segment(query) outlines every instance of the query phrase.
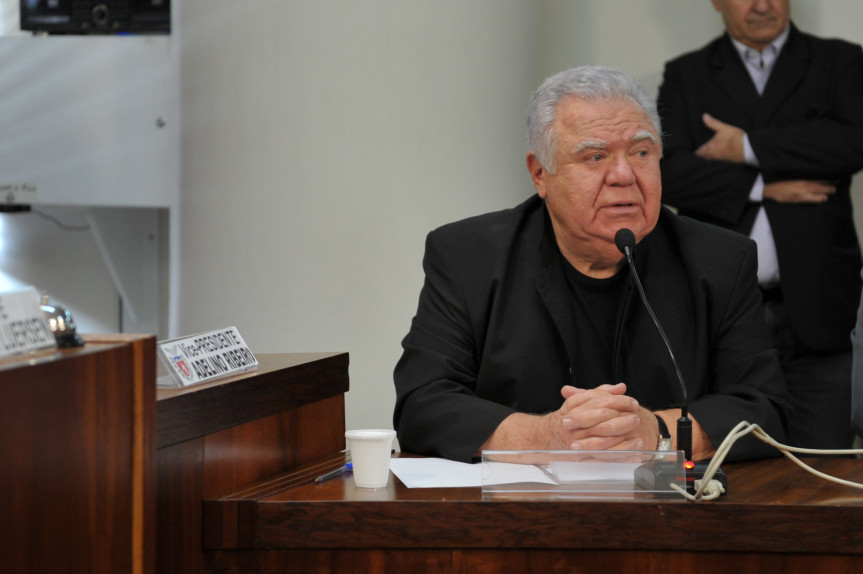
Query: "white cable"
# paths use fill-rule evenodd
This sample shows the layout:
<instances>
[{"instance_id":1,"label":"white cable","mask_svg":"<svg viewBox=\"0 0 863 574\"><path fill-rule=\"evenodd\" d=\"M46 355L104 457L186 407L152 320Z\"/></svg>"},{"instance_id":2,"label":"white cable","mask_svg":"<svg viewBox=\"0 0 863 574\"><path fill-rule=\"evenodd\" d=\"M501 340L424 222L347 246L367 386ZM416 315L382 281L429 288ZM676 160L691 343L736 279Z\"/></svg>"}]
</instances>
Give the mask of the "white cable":
<instances>
[{"instance_id":1,"label":"white cable","mask_svg":"<svg viewBox=\"0 0 863 574\"><path fill-rule=\"evenodd\" d=\"M769 445L773 446L801 467L818 477L847 486L863 489L863 484L849 481L828 475L815 469L803 462L791 453L806 454L836 455L863 454L863 449L845 449L827 450L792 447L778 442L767 434L759 425L741 421L729 433L717 449L715 454L705 471L702 479L695 484L696 492L691 494L677 484L672 484L671 487L681 493L687 499L693 501L715 500L724 492L719 481L712 479L726 457L732 445L740 438L750 433Z\"/></svg>"}]
</instances>

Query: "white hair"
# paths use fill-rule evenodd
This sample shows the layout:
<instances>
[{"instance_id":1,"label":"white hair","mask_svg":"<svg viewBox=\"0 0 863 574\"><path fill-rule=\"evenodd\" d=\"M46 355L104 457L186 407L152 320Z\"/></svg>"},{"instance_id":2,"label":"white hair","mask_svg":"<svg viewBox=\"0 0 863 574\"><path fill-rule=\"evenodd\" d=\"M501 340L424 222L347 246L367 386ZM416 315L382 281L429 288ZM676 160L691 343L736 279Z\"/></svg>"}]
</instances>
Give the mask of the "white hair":
<instances>
[{"instance_id":1,"label":"white hair","mask_svg":"<svg viewBox=\"0 0 863 574\"><path fill-rule=\"evenodd\" d=\"M581 66L564 71L546 79L531 98L528 110L526 131L528 151L533 152L544 169L553 174L556 170L557 137L554 128L557 106L564 97L571 96L587 101L608 100L625 100L638 105L647 115L651 121L658 137L661 137L661 123L655 101L640 84L624 72L610 67L594 66Z\"/></svg>"}]
</instances>

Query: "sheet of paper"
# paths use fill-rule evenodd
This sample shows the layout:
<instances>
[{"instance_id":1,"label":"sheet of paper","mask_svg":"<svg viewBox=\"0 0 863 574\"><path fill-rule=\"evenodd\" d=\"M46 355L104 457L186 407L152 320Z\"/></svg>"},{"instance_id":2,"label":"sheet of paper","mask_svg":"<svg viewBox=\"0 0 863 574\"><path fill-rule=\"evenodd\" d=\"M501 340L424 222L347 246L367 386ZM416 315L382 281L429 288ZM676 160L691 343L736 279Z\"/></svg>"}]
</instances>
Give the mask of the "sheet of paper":
<instances>
[{"instance_id":1,"label":"sheet of paper","mask_svg":"<svg viewBox=\"0 0 863 574\"><path fill-rule=\"evenodd\" d=\"M390 462L390 467L393 473L409 488L474 487L483 486L483 463L472 464L462 463L440 458L393 458ZM494 484L505 484L527 482L550 484L557 483L536 466L494 462L485 465L493 465Z\"/></svg>"},{"instance_id":2,"label":"sheet of paper","mask_svg":"<svg viewBox=\"0 0 863 574\"><path fill-rule=\"evenodd\" d=\"M607 463L585 462L549 462L549 471L559 483L573 483L589 481L633 482L635 469L641 465L641 461L634 463Z\"/></svg>"}]
</instances>

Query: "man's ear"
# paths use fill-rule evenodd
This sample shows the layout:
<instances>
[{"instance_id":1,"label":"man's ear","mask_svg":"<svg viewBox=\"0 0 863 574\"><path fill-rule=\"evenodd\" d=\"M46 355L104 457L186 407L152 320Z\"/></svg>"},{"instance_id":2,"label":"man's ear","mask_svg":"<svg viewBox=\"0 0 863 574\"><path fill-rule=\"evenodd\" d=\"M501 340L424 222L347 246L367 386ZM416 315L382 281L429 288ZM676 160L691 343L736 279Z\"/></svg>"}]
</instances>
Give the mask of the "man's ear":
<instances>
[{"instance_id":1,"label":"man's ear","mask_svg":"<svg viewBox=\"0 0 863 574\"><path fill-rule=\"evenodd\" d=\"M539 195L542 199L546 198L545 178L546 172L536 156L532 151L527 154L527 167L534 185L536 188Z\"/></svg>"}]
</instances>

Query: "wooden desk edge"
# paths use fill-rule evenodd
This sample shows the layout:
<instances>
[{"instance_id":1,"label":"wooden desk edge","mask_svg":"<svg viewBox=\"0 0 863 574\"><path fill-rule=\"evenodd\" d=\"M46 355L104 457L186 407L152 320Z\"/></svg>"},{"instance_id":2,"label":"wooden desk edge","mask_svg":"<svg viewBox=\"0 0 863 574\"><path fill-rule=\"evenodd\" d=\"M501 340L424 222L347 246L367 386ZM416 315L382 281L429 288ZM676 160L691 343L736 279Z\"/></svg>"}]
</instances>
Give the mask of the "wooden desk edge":
<instances>
[{"instance_id":1,"label":"wooden desk edge","mask_svg":"<svg viewBox=\"0 0 863 574\"><path fill-rule=\"evenodd\" d=\"M481 489L408 489L393 475L387 489L360 493L347 475L320 485L285 476L283 492L249 489L218 501L205 501L204 546L210 549L252 549L275 548L293 549L376 548L408 549L431 548L511 548L721 551L833 554L863 554L863 532L854 527L863 517L863 496L856 498L853 489L848 493L850 506L833 504L828 498L821 502L794 502L787 504L730 499L692 504L682 500L547 500L482 500ZM781 470L779 480L795 482L802 470L786 459L741 464L729 469L730 489L736 477L744 480L747 468L762 467ZM863 462L847 460L831 467L849 467ZM305 469L298 469L295 477L299 479ZM766 493L764 500L776 500Z\"/></svg>"},{"instance_id":2,"label":"wooden desk edge","mask_svg":"<svg viewBox=\"0 0 863 574\"><path fill-rule=\"evenodd\" d=\"M259 358L260 365L257 370L188 389L160 389L157 394L157 448L179 443L285 410L345 393L349 390L349 354L341 353L260 354Z\"/></svg>"}]
</instances>

